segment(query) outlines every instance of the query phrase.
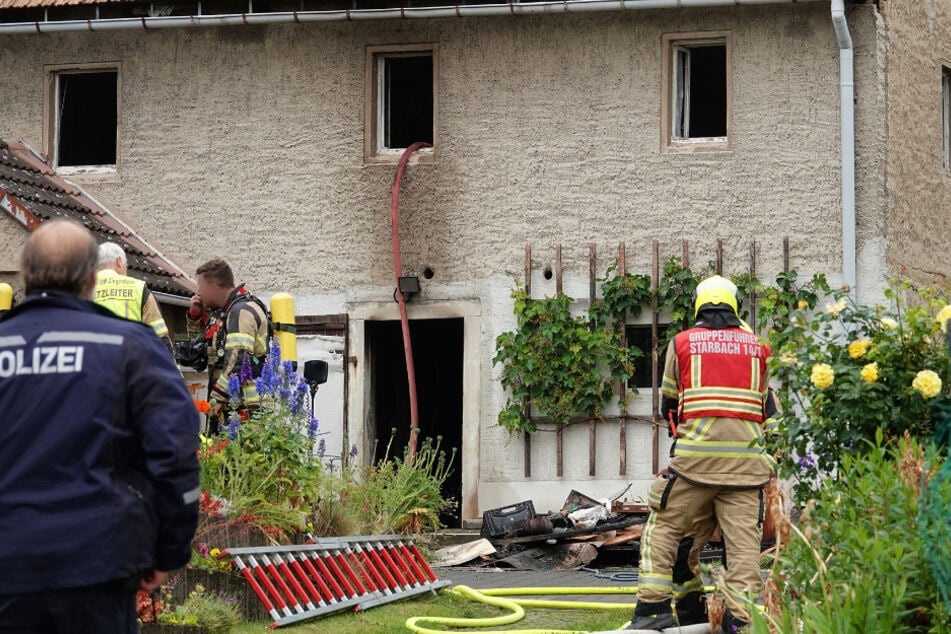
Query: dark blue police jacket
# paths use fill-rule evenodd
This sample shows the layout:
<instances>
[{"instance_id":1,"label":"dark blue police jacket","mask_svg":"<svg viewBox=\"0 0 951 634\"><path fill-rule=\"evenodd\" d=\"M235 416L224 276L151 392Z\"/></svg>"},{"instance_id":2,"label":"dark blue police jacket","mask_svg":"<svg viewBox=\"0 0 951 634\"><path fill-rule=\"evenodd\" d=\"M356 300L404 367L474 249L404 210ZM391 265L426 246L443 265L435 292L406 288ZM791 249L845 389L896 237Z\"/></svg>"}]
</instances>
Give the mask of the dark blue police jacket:
<instances>
[{"instance_id":1,"label":"dark blue police jacket","mask_svg":"<svg viewBox=\"0 0 951 634\"><path fill-rule=\"evenodd\" d=\"M51 291L29 296L0 320L0 594L17 594L40 590L83 586L132 577L146 569L173 570L187 563L198 516L199 466L197 459L199 421L197 412L180 374L160 339L147 326L118 318L90 302Z\"/></svg>"}]
</instances>

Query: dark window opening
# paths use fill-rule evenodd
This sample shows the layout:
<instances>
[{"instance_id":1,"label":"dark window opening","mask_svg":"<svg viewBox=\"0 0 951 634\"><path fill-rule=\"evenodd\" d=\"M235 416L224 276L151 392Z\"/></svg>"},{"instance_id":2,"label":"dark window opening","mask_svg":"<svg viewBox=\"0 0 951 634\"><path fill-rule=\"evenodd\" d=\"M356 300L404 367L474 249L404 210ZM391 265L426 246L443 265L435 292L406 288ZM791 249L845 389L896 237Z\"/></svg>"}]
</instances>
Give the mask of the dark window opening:
<instances>
[{"instance_id":1,"label":"dark window opening","mask_svg":"<svg viewBox=\"0 0 951 634\"><path fill-rule=\"evenodd\" d=\"M383 149L404 149L417 142L433 143L434 136L433 129L434 102L433 85L433 55L411 55L386 56L381 59L382 78L379 104L382 128L380 143Z\"/></svg>"},{"instance_id":2,"label":"dark window opening","mask_svg":"<svg viewBox=\"0 0 951 634\"><path fill-rule=\"evenodd\" d=\"M65 73L58 75L57 134L57 166L99 166L116 164L116 154L118 111L117 100L117 72L113 71L82 73Z\"/></svg>"},{"instance_id":3,"label":"dark window opening","mask_svg":"<svg viewBox=\"0 0 951 634\"><path fill-rule=\"evenodd\" d=\"M679 46L674 49L676 72L674 102L675 114L673 135L675 139L713 138L727 136L727 85L726 44Z\"/></svg>"},{"instance_id":4,"label":"dark window opening","mask_svg":"<svg viewBox=\"0 0 951 634\"><path fill-rule=\"evenodd\" d=\"M647 389L652 387L651 375L652 357L652 329L650 325L626 325L625 330L626 342L628 347L636 347L641 351L642 355L635 358L634 365L634 374L628 381L628 388ZM657 374L657 384L659 388L662 382L666 350L660 350ZM662 333L666 330L667 324L658 324L658 334Z\"/></svg>"}]
</instances>

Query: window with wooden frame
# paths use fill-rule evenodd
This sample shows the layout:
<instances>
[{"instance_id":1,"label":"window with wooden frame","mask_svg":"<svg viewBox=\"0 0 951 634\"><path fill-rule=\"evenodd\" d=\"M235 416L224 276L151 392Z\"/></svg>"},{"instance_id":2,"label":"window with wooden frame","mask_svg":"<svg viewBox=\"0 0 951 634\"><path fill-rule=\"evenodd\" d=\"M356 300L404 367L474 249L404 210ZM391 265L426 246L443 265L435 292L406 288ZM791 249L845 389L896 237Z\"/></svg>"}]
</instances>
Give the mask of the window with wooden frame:
<instances>
[{"instance_id":1,"label":"window with wooden frame","mask_svg":"<svg viewBox=\"0 0 951 634\"><path fill-rule=\"evenodd\" d=\"M731 149L731 38L729 32L698 33L665 35L663 39L662 100L662 148L668 152L722 151Z\"/></svg>"},{"instance_id":2,"label":"window with wooden frame","mask_svg":"<svg viewBox=\"0 0 951 634\"><path fill-rule=\"evenodd\" d=\"M434 146L419 152L419 161L433 161L437 146L436 131L437 127L438 45L433 44L367 47L365 141L365 162L396 162L405 149L416 142L425 142Z\"/></svg>"},{"instance_id":3,"label":"window with wooden frame","mask_svg":"<svg viewBox=\"0 0 951 634\"><path fill-rule=\"evenodd\" d=\"M119 71L116 65L85 65L76 67L47 69L47 136L46 151L55 170L64 173L115 173L118 161L119 105Z\"/></svg>"}]
</instances>

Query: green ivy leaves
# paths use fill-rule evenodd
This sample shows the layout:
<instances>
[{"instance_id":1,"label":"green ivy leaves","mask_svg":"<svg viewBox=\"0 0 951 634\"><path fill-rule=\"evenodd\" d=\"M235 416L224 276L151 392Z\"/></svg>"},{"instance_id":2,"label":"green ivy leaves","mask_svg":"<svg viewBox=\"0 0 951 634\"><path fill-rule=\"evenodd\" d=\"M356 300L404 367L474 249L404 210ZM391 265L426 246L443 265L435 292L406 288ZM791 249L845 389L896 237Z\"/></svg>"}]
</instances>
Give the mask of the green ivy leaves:
<instances>
[{"instance_id":1,"label":"green ivy leaves","mask_svg":"<svg viewBox=\"0 0 951 634\"><path fill-rule=\"evenodd\" d=\"M627 319L638 317L644 308L656 302L658 312L669 316L669 323L658 344L658 350L663 351L675 334L694 324L694 294L701 279L712 273L713 267L709 264L698 273L684 266L680 258L672 257L663 265L663 275L654 292L649 275L619 273L616 262L609 267L604 278L599 278L601 297L593 302L586 315L571 315L572 298L562 293L553 298L531 299L518 282L512 295L519 328L497 336L494 363L502 366L500 382L508 392L508 399L498 418L499 423L512 433L536 431L536 426L524 407L526 402L535 414L559 425L568 424L573 416L599 418L612 397L614 381L618 379L625 385L634 372L634 360L647 352L626 344L623 326ZM803 288L796 288L795 271L779 275L774 286L764 286L753 275L745 274L733 278L739 289L741 302L755 292L759 300L758 326L762 329L787 326L791 308L802 304L814 307L818 299L816 289L827 288L823 276L817 276ZM620 397L621 404L629 397L626 387Z\"/></svg>"},{"instance_id":2,"label":"green ivy leaves","mask_svg":"<svg viewBox=\"0 0 951 634\"><path fill-rule=\"evenodd\" d=\"M592 318L572 315L570 309L573 299L563 293L551 298L531 300L520 285L512 292L519 329L499 335L496 341L496 354L492 362L502 365L501 383L509 392L509 400L499 415L499 423L512 433L535 431L536 426L521 404L527 401L537 413L558 424L568 424L572 416L581 412L599 418L613 393L613 379L627 380L633 372L633 354L624 344L622 333L615 329L606 329Z\"/></svg>"}]
</instances>

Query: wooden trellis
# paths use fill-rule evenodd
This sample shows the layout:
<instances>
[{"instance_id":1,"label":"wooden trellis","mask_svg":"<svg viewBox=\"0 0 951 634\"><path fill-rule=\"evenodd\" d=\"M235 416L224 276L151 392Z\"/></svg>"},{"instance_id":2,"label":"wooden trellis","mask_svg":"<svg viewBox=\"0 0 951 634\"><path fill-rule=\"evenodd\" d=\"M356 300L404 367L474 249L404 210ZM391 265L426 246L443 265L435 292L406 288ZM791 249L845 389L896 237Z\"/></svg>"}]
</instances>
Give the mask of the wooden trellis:
<instances>
[{"instance_id":1,"label":"wooden trellis","mask_svg":"<svg viewBox=\"0 0 951 634\"><path fill-rule=\"evenodd\" d=\"M597 476L597 447L596 424L615 421L618 425L618 476L628 476L627 453L627 424L632 423L651 424L652 472L656 473L659 469L660 428L667 426L660 416L660 387L657 382L660 359L659 342L659 318L656 294L661 276L661 263L659 240L652 240L651 289L655 296L651 308L651 417L647 418L629 414L625 398L622 404L620 414L597 419L590 416L574 416L569 424L588 424L589 476ZM588 244L589 300L593 303L597 298L597 249L595 244ZM556 476L564 476L564 425L557 425L554 431L556 447ZM554 250L554 276L556 293L562 293L564 273L562 259L562 244L557 244ZM525 248L524 287L530 301L532 294L533 248L529 243ZM525 432L523 436L524 448L524 473L526 478L532 477L532 439L539 434ZM754 240L749 243L748 258L748 272L755 278L760 245ZM627 271L627 249L625 243L619 243L617 251L617 273L623 276ZM714 267L717 274L723 274L724 246L722 239L716 239ZM788 273L790 269L790 244L788 238L784 238L782 244L783 271ZM682 241L682 260L685 267L690 267L690 246L687 240ZM756 323L756 293L749 298L751 323ZM615 397L624 394L626 387L620 379L615 385ZM551 422L544 417L530 416L537 425ZM527 398L522 407L527 418L531 414ZM620 322L616 327L623 329L625 324Z\"/></svg>"}]
</instances>

